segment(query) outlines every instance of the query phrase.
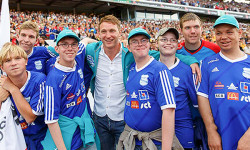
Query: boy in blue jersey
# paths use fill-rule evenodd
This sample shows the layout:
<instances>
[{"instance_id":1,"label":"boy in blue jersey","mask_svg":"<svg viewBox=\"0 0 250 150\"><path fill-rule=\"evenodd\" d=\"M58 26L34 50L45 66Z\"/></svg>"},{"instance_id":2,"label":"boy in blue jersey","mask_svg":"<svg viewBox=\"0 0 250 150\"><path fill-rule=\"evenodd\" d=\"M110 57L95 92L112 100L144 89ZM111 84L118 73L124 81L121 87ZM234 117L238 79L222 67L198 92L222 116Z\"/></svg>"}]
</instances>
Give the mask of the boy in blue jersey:
<instances>
[{"instance_id":1,"label":"boy in blue jersey","mask_svg":"<svg viewBox=\"0 0 250 150\"><path fill-rule=\"evenodd\" d=\"M149 42L150 36L146 31L140 28L135 28L129 33L128 42L129 43L128 48L134 54L135 63L131 65L126 86L127 93L126 100L126 104L124 112L124 119L126 123L124 131L119 140L118 148L125 146L126 149L157 149L171 150L174 132L174 128L175 100L173 78L166 66L148 55L150 44Z\"/></svg>"},{"instance_id":2,"label":"boy in blue jersey","mask_svg":"<svg viewBox=\"0 0 250 150\"><path fill-rule=\"evenodd\" d=\"M190 67L179 60L175 55L178 45L179 34L177 30L173 28L162 28L156 36L157 41L157 45L159 49L160 53L160 59L159 61L163 63L167 66L171 73L173 77L175 89L176 102L175 117L175 133L181 144L185 150L188 150L194 148L194 137L193 122L191 112L188 104L192 101L197 106L197 98L195 89L195 85L191 69Z\"/></svg>"},{"instance_id":3,"label":"boy in blue jersey","mask_svg":"<svg viewBox=\"0 0 250 150\"><path fill-rule=\"evenodd\" d=\"M0 79L0 86L6 90L10 93L10 97L12 101L15 106L24 135L28 150L42 150L41 140L43 140L46 132L47 127L44 122L43 101L43 95L45 79L46 78L44 74L30 71L26 71L27 60L28 62L27 55L23 49L18 46L7 43L3 47L0 53L0 63L1 69L8 75L6 76L2 75Z\"/></svg>"},{"instance_id":4,"label":"boy in blue jersey","mask_svg":"<svg viewBox=\"0 0 250 150\"><path fill-rule=\"evenodd\" d=\"M220 53L207 58L202 61L201 69L202 75L202 80L198 89L198 99L199 109L206 127L208 138L208 144L210 149L239 150L243 149L246 150L250 149L250 104L249 106L250 98L250 57L240 50L239 43L241 33L238 22L232 15L224 15L215 20L214 29L217 43L221 49Z\"/></svg>"},{"instance_id":5,"label":"boy in blue jersey","mask_svg":"<svg viewBox=\"0 0 250 150\"><path fill-rule=\"evenodd\" d=\"M90 117L87 109L86 96L86 90L83 71L85 53L85 49L78 50L78 43L80 40L75 33L70 30L63 30L58 36L55 49L59 54L59 56L55 64L55 67L49 73L47 77L45 89L45 122L48 126L49 129L43 142L42 143L45 150L57 149L64 150L89 149L99 149L98 144L97 134L95 134L94 126ZM95 139L97 140L95 144Z\"/></svg>"},{"instance_id":6,"label":"boy in blue jersey","mask_svg":"<svg viewBox=\"0 0 250 150\"><path fill-rule=\"evenodd\" d=\"M27 21L23 23L20 28L19 33L17 36L17 38L19 46L23 48L28 56L28 59L27 70L31 71L42 72L40 73L45 73L45 64L47 60L55 56L52 52L50 52L47 48L43 46L39 46L35 47L34 46L38 39L39 34L39 30L38 26L35 22Z\"/></svg>"},{"instance_id":7,"label":"boy in blue jersey","mask_svg":"<svg viewBox=\"0 0 250 150\"><path fill-rule=\"evenodd\" d=\"M186 14L182 16L180 20L180 24L181 32L186 42L180 43L181 47L177 49L177 53L180 54L195 57L199 62L205 58L209 56L213 55L219 52L220 51L220 47L219 46L215 44L201 39L202 29L202 22L200 18L196 14L192 13L186 13ZM207 138L205 128L200 115L198 109L197 109L190 105L193 118L194 122L195 136L195 148L197 148L201 147L205 150L208 150L207 142ZM200 78L198 73L197 75L199 79ZM196 72L200 72L200 70ZM197 104L196 107L198 106Z\"/></svg>"}]
</instances>

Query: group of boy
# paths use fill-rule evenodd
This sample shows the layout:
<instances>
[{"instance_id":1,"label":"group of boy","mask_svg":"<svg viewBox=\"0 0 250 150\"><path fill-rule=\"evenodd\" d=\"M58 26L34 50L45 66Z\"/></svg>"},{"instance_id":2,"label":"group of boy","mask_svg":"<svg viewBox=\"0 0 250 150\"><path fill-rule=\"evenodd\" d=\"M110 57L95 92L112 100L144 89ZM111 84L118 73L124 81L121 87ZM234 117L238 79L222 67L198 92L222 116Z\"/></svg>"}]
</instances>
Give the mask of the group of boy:
<instances>
[{"instance_id":1,"label":"group of boy","mask_svg":"<svg viewBox=\"0 0 250 150\"><path fill-rule=\"evenodd\" d=\"M33 61L27 60L36 52L31 43L36 40L38 34L32 29L20 30L19 36L23 37L23 43L20 37L20 48L11 44L6 44L0 53L0 65L2 70L7 73L7 76L2 75L0 79L0 89L9 92L19 116L28 149L100 149L104 150L123 149L148 149L152 150L161 149L167 150L172 148L174 133L184 149L188 150L196 147L190 103L196 106L199 102L199 110L203 119L207 133L207 140L209 149L248 149L250 136L249 100L250 57L239 50L239 38L240 32L237 20L229 15L222 16L216 20L214 27L218 46L207 42L200 39L202 27L200 18L192 13L187 13L180 21L181 31L185 39L181 49L177 50L179 34L175 28L162 28L156 36L159 52L150 51L150 36L144 29L138 28L131 30L128 37L128 49L119 41L120 31L120 21L112 15L107 15L100 20L99 27L99 34L101 41L89 44L79 44L79 38L70 30L63 30L58 36L55 49L59 54L59 58L52 58L51 64L47 65L52 67L47 76L32 71L40 70L45 66L44 62L53 56L46 49L38 53L46 55ZM187 61L187 56L177 55L175 52L193 56L198 60L203 60L201 67L202 80L198 86L198 102L196 94L195 78L192 71L188 65L192 64L195 60ZM94 99L93 123L88 110L88 102L86 95L89 80ZM33 67L27 72L25 65L29 66L29 61ZM5 94L1 94L2 101ZM207 148L206 141L203 146ZM90 70L86 70L87 66Z\"/></svg>"}]
</instances>

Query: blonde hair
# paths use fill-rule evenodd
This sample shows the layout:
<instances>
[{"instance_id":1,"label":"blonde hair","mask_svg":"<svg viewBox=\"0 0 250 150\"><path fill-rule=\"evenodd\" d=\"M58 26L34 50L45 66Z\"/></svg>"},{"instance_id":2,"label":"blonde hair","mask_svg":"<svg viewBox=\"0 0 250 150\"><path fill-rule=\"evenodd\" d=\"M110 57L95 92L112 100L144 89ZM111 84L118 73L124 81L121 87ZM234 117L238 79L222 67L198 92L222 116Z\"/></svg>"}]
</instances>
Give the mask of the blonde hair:
<instances>
[{"instance_id":1,"label":"blonde hair","mask_svg":"<svg viewBox=\"0 0 250 150\"><path fill-rule=\"evenodd\" d=\"M34 22L30 21L27 21L23 23L20 28L19 33L20 34L22 30L23 30L27 29L25 30L30 29L36 32L36 38L38 38L39 33L39 29L38 25Z\"/></svg>"},{"instance_id":2,"label":"blonde hair","mask_svg":"<svg viewBox=\"0 0 250 150\"><path fill-rule=\"evenodd\" d=\"M19 56L25 59L26 61L27 59L27 55L25 51L20 47L9 42L7 43L5 43L2 48L0 52L0 66L3 66L3 63L8 59L9 59L11 54L14 54L14 56Z\"/></svg>"},{"instance_id":3,"label":"blonde hair","mask_svg":"<svg viewBox=\"0 0 250 150\"><path fill-rule=\"evenodd\" d=\"M192 13L187 13L181 17L180 22L180 26L181 30L183 27L183 23L187 21L193 21L198 20L200 24L201 25L202 25L202 21L201 20L196 14Z\"/></svg>"},{"instance_id":4,"label":"blonde hair","mask_svg":"<svg viewBox=\"0 0 250 150\"><path fill-rule=\"evenodd\" d=\"M111 23L115 25L117 25L118 29L120 30L121 21L120 23L119 19L112 15L107 15L103 17L102 17L99 23L99 24L98 28L100 32L100 26L103 22L107 22Z\"/></svg>"}]
</instances>

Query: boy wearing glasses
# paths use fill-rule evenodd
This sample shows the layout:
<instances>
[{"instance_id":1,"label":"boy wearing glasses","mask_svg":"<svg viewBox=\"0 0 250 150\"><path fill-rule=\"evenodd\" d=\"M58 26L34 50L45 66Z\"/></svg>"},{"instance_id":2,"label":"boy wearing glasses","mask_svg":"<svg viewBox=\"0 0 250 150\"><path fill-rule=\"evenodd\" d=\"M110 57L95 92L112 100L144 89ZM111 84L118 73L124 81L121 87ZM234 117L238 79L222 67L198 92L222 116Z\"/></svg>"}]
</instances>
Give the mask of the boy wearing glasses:
<instances>
[{"instance_id":1,"label":"boy wearing glasses","mask_svg":"<svg viewBox=\"0 0 250 150\"><path fill-rule=\"evenodd\" d=\"M154 150L158 149L170 150L172 145L174 129L175 100L175 96L173 78L171 74L165 65L155 60L151 57L148 54L150 47L149 38L150 40L150 35L144 30L140 28L132 29L128 36L129 50L134 54L135 63L130 67L129 74L126 86L127 93L126 100L126 104L124 113L124 117L126 124L124 131L119 140L118 148L120 149L124 146L127 149L150 149Z\"/></svg>"},{"instance_id":2,"label":"boy wearing glasses","mask_svg":"<svg viewBox=\"0 0 250 150\"><path fill-rule=\"evenodd\" d=\"M175 117L175 133L181 144L185 150L191 150L194 146L194 134L192 117L191 112L189 106L190 101L197 105L197 98L195 88L194 78L191 71L190 67L178 59L175 55L178 45L179 34L177 30L173 28L162 28L156 36L158 46L160 53L160 62L164 63L168 68L173 76L174 83L175 89L176 102Z\"/></svg>"},{"instance_id":3,"label":"boy wearing glasses","mask_svg":"<svg viewBox=\"0 0 250 150\"><path fill-rule=\"evenodd\" d=\"M95 144L95 139L97 136L94 130L94 126L88 112L87 108L88 103L86 103L86 91L84 79L85 75L83 72L85 52L85 49L78 50L78 44L80 40L75 33L70 30L63 30L58 36L55 49L59 54L58 58L53 69L48 74L45 86L45 122L48 126L49 129L43 142L42 142L44 149L58 149L62 150L71 149L96 149L99 144Z\"/></svg>"}]
</instances>

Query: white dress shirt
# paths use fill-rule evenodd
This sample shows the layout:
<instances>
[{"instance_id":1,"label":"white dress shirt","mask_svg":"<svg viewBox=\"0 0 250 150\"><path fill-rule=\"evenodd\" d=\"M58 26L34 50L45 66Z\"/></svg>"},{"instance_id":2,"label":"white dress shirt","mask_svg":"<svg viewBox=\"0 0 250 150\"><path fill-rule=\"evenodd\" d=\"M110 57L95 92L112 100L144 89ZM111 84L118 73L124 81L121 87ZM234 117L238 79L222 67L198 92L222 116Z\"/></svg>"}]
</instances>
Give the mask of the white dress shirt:
<instances>
[{"instance_id":1,"label":"white dress shirt","mask_svg":"<svg viewBox=\"0 0 250 150\"><path fill-rule=\"evenodd\" d=\"M94 110L95 114L101 117L105 116L107 114L109 118L115 121L119 121L124 120L124 114L125 102L126 92L125 87L123 81L122 60L122 47L121 47L119 52L111 62L110 58L105 54L103 47L103 45L99 54L99 58L95 80L94 101Z\"/></svg>"}]
</instances>

